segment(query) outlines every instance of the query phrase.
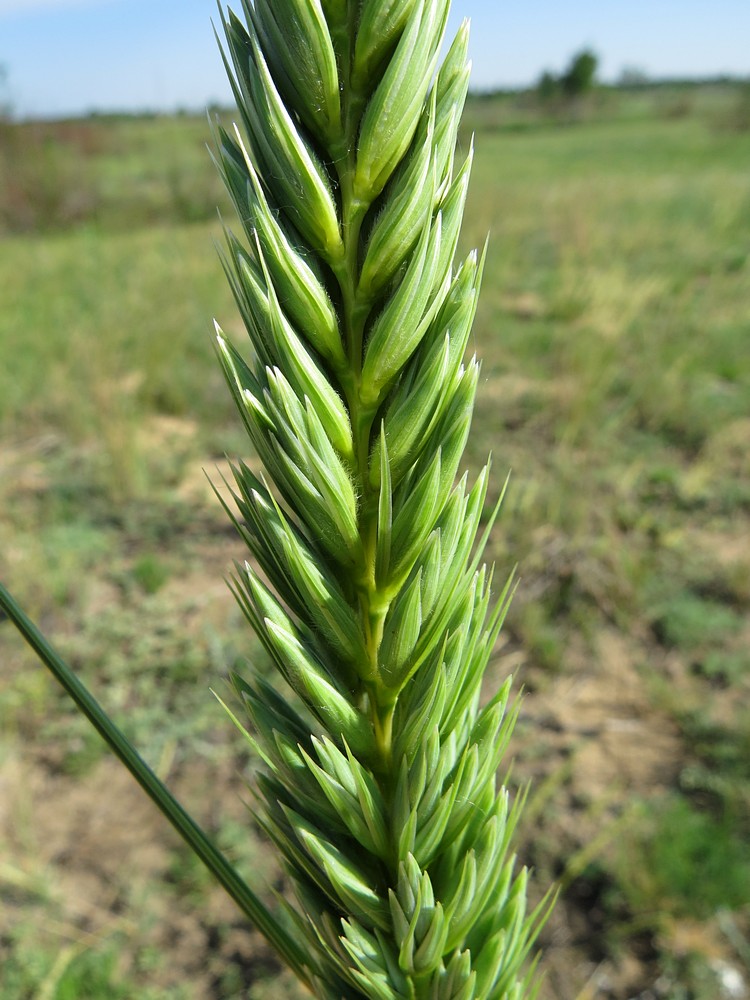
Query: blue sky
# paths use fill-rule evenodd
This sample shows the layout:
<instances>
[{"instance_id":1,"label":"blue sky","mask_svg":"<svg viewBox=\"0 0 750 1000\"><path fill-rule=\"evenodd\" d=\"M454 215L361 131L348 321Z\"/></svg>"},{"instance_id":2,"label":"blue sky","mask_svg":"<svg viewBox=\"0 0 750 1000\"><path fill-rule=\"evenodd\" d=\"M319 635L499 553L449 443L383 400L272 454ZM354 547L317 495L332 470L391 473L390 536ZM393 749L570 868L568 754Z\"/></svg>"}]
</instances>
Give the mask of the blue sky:
<instances>
[{"instance_id":1,"label":"blue sky","mask_svg":"<svg viewBox=\"0 0 750 1000\"><path fill-rule=\"evenodd\" d=\"M6 71L0 101L10 101L17 114L49 116L118 109L201 109L213 101L228 101L229 94L209 23L217 12L213 0L0 0L0 64ZM587 45L597 51L604 79L615 79L625 67L636 67L653 76L698 76L722 73L750 76L750 0L592 0L453 0L452 29L467 15L472 19L473 86L481 89L497 85L524 85L536 80L543 69L562 70L572 53Z\"/></svg>"}]
</instances>

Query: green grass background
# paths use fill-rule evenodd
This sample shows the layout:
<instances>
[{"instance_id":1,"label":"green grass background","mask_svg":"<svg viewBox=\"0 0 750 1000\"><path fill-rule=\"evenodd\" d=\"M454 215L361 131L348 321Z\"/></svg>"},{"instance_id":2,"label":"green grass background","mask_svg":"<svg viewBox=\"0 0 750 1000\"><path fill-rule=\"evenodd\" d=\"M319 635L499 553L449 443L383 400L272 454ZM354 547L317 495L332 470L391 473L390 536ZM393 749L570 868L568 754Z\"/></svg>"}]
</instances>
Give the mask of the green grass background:
<instances>
[{"instance_id":1,"label":"green grass background","mask_svg":"<svg viewBox=\"0 0 750 1000\"><path fill-rule=\"evenodd\" d=\"M497 672L516 664L531 707L600 669L601 636L617 636L636 675L647 740L667 728L673 737L662 780L652 787L614 786L605 799L570 778L580 740L546 758L533 709L519 727L517 779L536 778L521 852L538 870L538 881L560 880L565 923L584 927L559 946L561 969L548 988L558 1000L625 999L641 989L674 1000L714 999L729 968L750 983L750 628L750 98L738 85L602 92L575 108L541 108L524 95L470 101L461 142L475 132L477 152L463 238L465 249L491 239L473 345L483 361L482 382L467 462L474 470L492 450L496 492L512 467L510 498L491 546L501 568L519 562L522 580ZM185 117L0 125L0 572L154 763L171 779L240 863L257 874L259 843L251 820L237 802L249 763L208 691L253 645L221 586L237 548L217 508L195 486L196 472L246 448L212 353L210 318L241 335L213 247L220 233L214 207L225 204L205 150L206 122ZM122 887L108 919L84 918L71 909L60 877L65 857L46 852L33 797L6 778L8 801L21 804L0 829L0 999L294 997L261 945L232 945L244 932L179 846L166 835L163 864ZM106 755L11 632L0 622L0 773L10 775L19 760L64 790L93 780ZM184 952L160 933L177 912L192 912L221 961L199 988L180 967ZM196 768L217 794L204 797Z\"/></svg>"}]
</instances>

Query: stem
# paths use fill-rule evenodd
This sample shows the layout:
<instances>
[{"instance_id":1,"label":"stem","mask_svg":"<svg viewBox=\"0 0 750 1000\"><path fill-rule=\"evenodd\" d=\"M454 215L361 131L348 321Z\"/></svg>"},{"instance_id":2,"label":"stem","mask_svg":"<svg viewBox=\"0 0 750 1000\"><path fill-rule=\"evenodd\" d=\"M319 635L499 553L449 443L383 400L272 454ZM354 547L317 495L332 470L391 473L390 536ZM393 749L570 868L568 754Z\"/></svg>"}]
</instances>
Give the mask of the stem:
<instances>
[{"instance_id":1,"label":"stem","mask_svg":"<svg viewBox=\"0 0 750 1000\"><path fill-rule=\"evenodd\" d=\"M244 912L285 959L304 983L310 987L309 956L252 891L235 869L146 763L124 734L20 607L5 587L0 582L0 607L116 755L179 834Z\"/></svg>"},{"instance_id":2,"label":"stem","mask_svg":"<svg viewBox=\"0 0 750 1000\"><path fill-rule=\"evenodd\" d=\"M374 713L374 730L379 753L383 762L385 773L390 776L392 769L392 754L393 722L395 711L395 702L385 706L376 705Z\"/></svg>"},{"instance_id":3,"label":"stem","mask_svg":"<svg viewBox=\"0 0 750 1000\"><path fill-rule=\"evenodd\" d=\"M350 369L341 380L350 414L354 437L353 472L359 496L359 526L363 557L357 573L360 612L366 638L368 659L362 671L368 696L370 715L377 744L381 775L388 781L392 771L392 736L395 701L393 693L385 689L380 680L378 665L378 654L382 638L384 621L391 602L378 590L375 571L377 540L377 493L369 484L369 469L372 429L378 406L363 399L361 377L363 360L365 325L373 304L359 295L359 262L361 227L371 204L354 194L354 183L357 161L357 136L362 110L367 100L351 86L351 64L356 28L356 4L350 4L347 36L340 36L343 107L342 111L343 133L341 144L334 159L341 195L342 237L345 251L342 262L333 268L341 293L343 329Z\"/></svg>"}]
</instances>

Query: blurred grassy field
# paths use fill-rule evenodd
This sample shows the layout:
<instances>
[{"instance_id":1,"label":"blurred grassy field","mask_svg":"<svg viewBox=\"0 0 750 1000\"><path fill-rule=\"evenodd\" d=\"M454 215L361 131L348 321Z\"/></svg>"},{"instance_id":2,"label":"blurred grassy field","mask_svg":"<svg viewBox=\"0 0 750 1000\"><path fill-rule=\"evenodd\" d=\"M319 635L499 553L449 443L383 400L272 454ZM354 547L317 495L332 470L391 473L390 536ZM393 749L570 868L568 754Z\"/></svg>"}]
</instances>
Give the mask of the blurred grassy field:
<instances>
[{"instance_id":1,"label":"blurred grassy field","mask_svg":"<svg viewBox=\"0 0 750 1000\"><path fill-rule=\"evenodd\" d=\"M524 829L522 859L536 867L540 886L557 879L563 896L544 939L548 998L713 1000L750 978L750 201L748 95L729 86L603 93L575 109L540 109L526 96L472 100L461 144L475 131L477 152L463 239L465 248L491 240L474 340L484 374L467 461L474 470L492 450L495 492L512 467L510 498L491 545L501 571L519 562L521 584L496 661L497 677L512 669L528 692L515 744L514 781L534 780ZM0 572L159 770L249 873L275 869L240 798L252 766L209 692L236 659L257 654L221 580L241 551L202 475L246 449L211 351L210 319L241 333L212 245L220 232L214 208L223 201L205 149L206 122L177 118L0 125ZM0 625L0 999L296 997L295 988L139 797L9 629Z\"/></svg>"}]
</instances>

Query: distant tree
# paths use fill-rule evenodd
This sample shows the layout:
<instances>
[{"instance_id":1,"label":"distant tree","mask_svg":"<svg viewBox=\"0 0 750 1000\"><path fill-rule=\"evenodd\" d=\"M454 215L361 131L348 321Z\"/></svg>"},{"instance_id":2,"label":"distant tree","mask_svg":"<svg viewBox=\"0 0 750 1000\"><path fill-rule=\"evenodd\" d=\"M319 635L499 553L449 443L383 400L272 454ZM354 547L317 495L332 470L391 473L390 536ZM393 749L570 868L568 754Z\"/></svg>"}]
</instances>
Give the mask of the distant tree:
<instances>
[{"instance_id":1,"label":"distant tree","mask_svg":"<svg viewBox=\"0 0 750 1000\"><path fill-rule=\"evenodd\" d=\"M570 98L576 98L589 92L594 86L598 64L598 57L591 50L584 50L573 57L569 67L560 79L560 83L563 93Z\"/></svg>"},{"instance_id":2,"label":"distant tree","mask_svg":"<svg viewBox=\"0 0 750 1000\"><path fill-rule=\"evenodd\" d=\"M9 78L7 67L0 62L0 121L11 118L12 109L12 105L10 97Z\"/></svg>"},{"instance_id":3,"label":"distant tree","mask_svg":"<svg viewBox=\"0 0 750 1000\"><path fill-rule=\"evenodd\" d=\"M618 86L627 88L647 85L649 82L648 74L641 68L634 66L625 66L621 72L618 81Z\"/></svg>"},{"instance_id":4,"label":"distant tree","mask_svg":"<svg viewBox=\"0 0 750 1000\"><path fill-rule=\"evenodd\" d=\"M540 77L536 87L537 96L542 101L546 102L551 100L559 94L559 81L550 71L544 71Z\"/></svg>"}]
</instances>

